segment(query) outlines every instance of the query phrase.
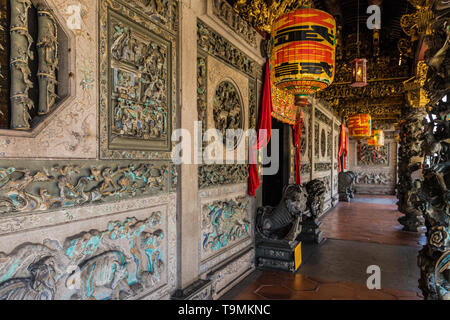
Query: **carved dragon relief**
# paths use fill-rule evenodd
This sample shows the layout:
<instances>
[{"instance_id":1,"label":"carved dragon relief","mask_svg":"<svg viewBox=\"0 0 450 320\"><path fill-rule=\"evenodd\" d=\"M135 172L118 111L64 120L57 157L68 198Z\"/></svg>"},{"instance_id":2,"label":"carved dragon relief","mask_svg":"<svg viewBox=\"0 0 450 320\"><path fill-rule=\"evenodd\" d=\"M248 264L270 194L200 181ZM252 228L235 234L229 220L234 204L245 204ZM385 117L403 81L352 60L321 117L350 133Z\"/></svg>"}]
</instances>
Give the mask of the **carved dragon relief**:
<instances>
[{"instance_id":1,"label":"carved dragon relief","mask_svg":"<svg viewBox=\"0 0 450 320\"><path fill-rule=\"evenodd\" d=\"M167 241L165 231L165 222L161 212L154 212L145 220L139 220L135 218L129 218L122 222L118 221L110 222L107 229L103 231L93 230L68 238L62 246L56 241L45 240L43 244L26 244L19 247L9 255L0 252L0 300L64 300L68 299L87 300L123 299L139 296L144 292L163 284L166 280L167 268Z\"/></svg>"},{"instance_id":2,"label":"carved dragon relief","mask_svg":"<svg viewBox=\"0 0 450 320\"><path fill-rule=\"evenodd\" d=\"M23 212L44 211L50 209L63 207L64 208L116 200L142 195L167 191L168 183L168 169L166 165L159 166L147 164L131 164L127 166L109 166L100 164L96 166L75 165L46 167L34 170L11 167L0 168L0 214L12 214Z\"/></svg>"},{"instance_id":3,"label":"carved dragon relief","mask_svg":"<svg viewBox=\"0 0 450 320\"><path fill-rule=\"evenodd\" d=\"M202 242L202 256L205 256L216 253L228 247L241 240L249 237L251 224L248 209L248 198L244 196L235 199L223 201L215 201L212 203L203 205L202 210L201 224Z\"/></svg>"}]
</instances>

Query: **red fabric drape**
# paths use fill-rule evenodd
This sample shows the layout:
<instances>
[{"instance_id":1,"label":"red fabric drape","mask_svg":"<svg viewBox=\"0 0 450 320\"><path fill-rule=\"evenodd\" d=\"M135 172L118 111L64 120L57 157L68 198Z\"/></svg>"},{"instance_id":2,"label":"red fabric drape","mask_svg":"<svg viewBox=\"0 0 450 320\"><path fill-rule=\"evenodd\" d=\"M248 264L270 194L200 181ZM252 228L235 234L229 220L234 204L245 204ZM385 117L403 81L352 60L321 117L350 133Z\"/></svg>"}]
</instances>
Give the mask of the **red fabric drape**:
<instances>
[{"instance_id":1,"label":"red fabric drape","mask_svg":"<svg viewBox=\"0 0 450 320\"><path fill-rule=\"evenodd\" d=\"M293 134L295 151L295 183L298 185L302 184L301 183L301 140L302 136L303 116L303 112L300 111L300 117L297 118L297 122L296 123L293 127Z\"/></svg>"},{"instance_id":2,"label":"red fabric drape","mask_svg":"<svg viewBox=\"0 0 450 320\"><path fill-rule=\"evenodd\" d=\"M249 180L248 181L249 195L256 197L256 191L260 185L259 176L256 163L256 151L265 148L269 142L271 137L272 123L271 115L272 111L271 83L270 78L270 70L269 59L266 63L265 79L263 93L262 103L260 108L257 132L257 141L255 145L251 146L250 153Z\"/></svg>"},{"instance_id":3,"label":"red fabric drape","mask_svg":"<svg viewBox=\"0 0 450 320\"><path fill-rule=\"evenodd\" d=\"M347 169L347 158L349 150L348 139L346 128L344 124L342 124L341 127L339 145L339 155L338 153L339 159L339 173L343 171L341 160L342 156L343 157L344 165L344 169Z\"/></svg>"}]
</instances>

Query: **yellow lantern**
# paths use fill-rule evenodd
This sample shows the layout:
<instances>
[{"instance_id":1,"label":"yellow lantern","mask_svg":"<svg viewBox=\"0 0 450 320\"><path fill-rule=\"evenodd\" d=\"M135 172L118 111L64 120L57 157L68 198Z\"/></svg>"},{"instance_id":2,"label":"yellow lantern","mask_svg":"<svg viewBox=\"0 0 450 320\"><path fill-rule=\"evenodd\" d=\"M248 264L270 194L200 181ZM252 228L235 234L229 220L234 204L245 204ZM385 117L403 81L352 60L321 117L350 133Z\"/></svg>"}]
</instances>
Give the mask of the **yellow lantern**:
<instances>
[{"instance_id":1,"label":"yellow lantern","mask_svg":"<svg viewBox=\"0 0 450 320\"><path fill-rule=\"evenodd\" d=\"M308 96L326 88L333 82L335 73L336 31L336 22L332 15L317 9L307 8L302 8L286 14L276 19L272 27L273 48L271 59L271 79L273 85L296 96L297 105L307 105Z\"/></svg>"},{"instance_id":2,"label":"yellow lantern","mask_svg":"<svg viewBox=\"0 0 450 320\"><path fill-rule=\"evenodd\" d=\"M372 146L377 149L385 145L385 136L383 131L381 130L374 130L372 136L367 142L369 146Z\"/></svg>"}]
</instances>

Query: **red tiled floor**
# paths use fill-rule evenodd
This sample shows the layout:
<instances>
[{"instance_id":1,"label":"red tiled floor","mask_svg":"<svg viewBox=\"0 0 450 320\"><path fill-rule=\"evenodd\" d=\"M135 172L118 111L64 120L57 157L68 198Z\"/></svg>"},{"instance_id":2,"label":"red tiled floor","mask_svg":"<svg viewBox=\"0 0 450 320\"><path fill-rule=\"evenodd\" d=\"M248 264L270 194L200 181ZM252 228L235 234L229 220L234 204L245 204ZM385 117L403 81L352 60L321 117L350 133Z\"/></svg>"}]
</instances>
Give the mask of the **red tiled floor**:
<instances>
[{"instance_id":1,"label":"red tiled floor","mask_svg":"<svg viewBox=\"0 0 450 320\"><path fill-rule=\"evenodd\" d=\"M299 300L423 300L422 296L413 291L406 291L393 289L369 290L365 284L332 280L305 276L305 275L274 271L264 271L258 278L234 298L238 300L284 299ZM326 238L394 245L419 247L424 244L426 239L424 233L409 233L401 231L402 227L396 220L403 215L398 212L395 204L393 204L370 203L371 198L384 199L393 203L393 197L381 196L361 196L366 199L351 203L341 203L323 219L322 229Z\"/></svg>"},{"instance_id":2,"label":"red tiled floor","mask_svg":"<svg viewBox=\"0 0 450 320\"><path fill-rule=\"evenodd\" d=\"M273 300L277 299L282 300L423 300L423 298L415 292L390 289L370 290L362 284L322 279L309 277L297 274L292 274L281 272L273 272L269 271L263 273L258 280L249 285L249 286L233 299L238 300L257 300L266 299ZM261 279L263 283L259 282Z\"/></svg>"},{"instance_id":3,"label":"red tiled floor","mask_svg":"<svg viewBox=\"0 0 450 320\"><path fill-rule=\"evenodd\" d=\"M321 228L326 238L368 242L384 244L414 246L420 247L426 243L426 238L424 233L419 233L403 232L402 227L397 220L399 217L403 216L397 209L397 205L353 202L355 203L347 203L341 202L338 206L325 217ZM385 196L378 196L377 198L395 199L395 197ZM359 196L367 198L374 196Z\"/></svg>"}]
</instances>

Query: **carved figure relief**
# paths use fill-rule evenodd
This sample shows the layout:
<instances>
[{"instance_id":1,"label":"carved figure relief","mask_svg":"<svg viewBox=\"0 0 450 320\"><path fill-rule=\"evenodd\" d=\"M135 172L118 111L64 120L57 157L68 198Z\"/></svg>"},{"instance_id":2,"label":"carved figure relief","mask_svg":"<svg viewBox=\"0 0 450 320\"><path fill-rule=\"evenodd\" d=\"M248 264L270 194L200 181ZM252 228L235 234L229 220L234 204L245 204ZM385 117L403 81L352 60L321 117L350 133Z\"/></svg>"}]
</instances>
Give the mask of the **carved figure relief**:
<instances>
[{"instance_id":1,"label":"carved figure relief","mask_svg":"<svg viewBox=\"0 0 450 320\"><path fill-rule=\"evenodd\" d=\"M243 111L241 99L237 88L229 81L223 81L218 85L214 99L213 106L213 110L215 126L221 133L223 138L224 144L226 143L229 132L226 130L234 130L243 129ZM233 146L226 146L235 148L238 144L242 133L239 137L234 137Z\"/></svg>"},{"instance_id":2,"label":"carved figure relief","mask_svg":"<svg viewBox=\"0 0 450 320\"><path fill-rule=\"evenodd\" d=\"M387 143L383 146L377 149L362 142L361 147L361 151L360 156L357 157L358 161L358 166L386 166L386 167L390 165L390 143Z\"/></svg>"},{"instance_id":3,"label":"carved figure relief","mask_svg":"<svg viewBox=\"0 0 450 320\"><path fill-rule=\"evenodd\" d=\"M170 30L172 18L175 13L172 6L177 4L173 0L158 1L146 1L134 0L132 5L115 0L111 1L102 0L100 15L100 109L101 127L100 140L101 158L136 158L153 159L170 158L171 143L170 134L175 115L172 109L175 103L176 71L175 51L176 52L175 30ZM157 21L170 29L166 30L153 22ZM151 16L142 13L152 12ZM161 8L168 11L157 11Z\"/></svg>"},{"instance_id":4,"label":"carved figure relief","mask_svg":"<svg viewBox=\"0 0 450 320\"><path fill-rule=\"evenodd\" d=\"M168 134L169 101L167 97L168 89L168 47L140 34L129 26L121 23L113 24L111 52L115 60L113 72L114 76L113 101L113 114L112 131L113 135L137 138L146 140L155 139L166 139ZM131 68L131 72L126 70Z\"/></svg>"},{"instance_id":5,"label":"carved figure relief","mask_svg":"<svg viewBox=\"0 0 450 320\"><path fill-rule=\"evenodd\" d=\"M245 238L249 237L251 223L248 214L248 206L249 202L247 197L240 197L232 200L222 201L216 201L210 204L203 205L202 212L202 223L201 227L202 233L202 256L206 256L212 253L215 253Z\"/></svg>"}]
</instances>

